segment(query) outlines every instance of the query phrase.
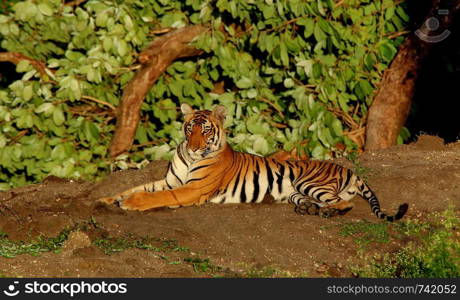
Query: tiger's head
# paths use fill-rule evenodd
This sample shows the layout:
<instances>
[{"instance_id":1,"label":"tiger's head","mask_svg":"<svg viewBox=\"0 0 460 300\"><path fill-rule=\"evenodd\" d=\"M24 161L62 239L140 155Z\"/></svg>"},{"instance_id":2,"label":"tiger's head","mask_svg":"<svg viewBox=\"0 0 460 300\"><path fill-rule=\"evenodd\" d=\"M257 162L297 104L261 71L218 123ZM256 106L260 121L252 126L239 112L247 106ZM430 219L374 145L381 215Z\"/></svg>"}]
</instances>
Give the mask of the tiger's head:
<instances>
[{"instance_id":1,"label":"tiger's head","mask_svg":"<svg viewBox=\"0 0 460 300\"><path fill-rule=\"evenodd\" d=\"M184 115L184 121L183 128L186 139L186 149L191 158L195 160L205 158L211 153L221 150L226 143L226 139L223 124L227 111L225 107L220 105L216 106L213 111L205 110L195 110L189 105L184 102L181 106L181 110Z\"/></svg>"}]
</instances>

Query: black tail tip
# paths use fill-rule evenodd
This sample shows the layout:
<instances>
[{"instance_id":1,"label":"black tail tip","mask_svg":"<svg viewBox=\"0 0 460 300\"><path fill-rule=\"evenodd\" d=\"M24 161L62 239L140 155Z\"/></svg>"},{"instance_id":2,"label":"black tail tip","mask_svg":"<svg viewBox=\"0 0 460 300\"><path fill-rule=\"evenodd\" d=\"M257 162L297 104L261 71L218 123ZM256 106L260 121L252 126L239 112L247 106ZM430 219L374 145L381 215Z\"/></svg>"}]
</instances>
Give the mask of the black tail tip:
<instances>
[{"instance_id":1,"label":"black tail tip","mask_svg":"<svg viewBox=\"0 0 460 300\"><path fill-rule=\"evenodd\" d=\"M395 216L394 219L397 220L401 219L406 213L408 210L409 205L406 203L404 203L399 206L398 211Z\"/></svg>"}]
</instances>

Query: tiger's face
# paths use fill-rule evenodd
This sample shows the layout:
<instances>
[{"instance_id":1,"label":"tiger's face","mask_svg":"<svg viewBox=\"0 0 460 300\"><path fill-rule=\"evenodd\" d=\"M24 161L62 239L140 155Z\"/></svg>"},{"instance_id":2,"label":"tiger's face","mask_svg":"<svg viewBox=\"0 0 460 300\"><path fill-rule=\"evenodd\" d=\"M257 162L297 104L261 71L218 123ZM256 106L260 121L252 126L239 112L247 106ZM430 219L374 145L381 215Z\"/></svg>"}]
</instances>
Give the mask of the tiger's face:
<instances>
[{"instance_id":1,"label":"tiger's face","mask_svg":"<svg viewBox=\"0 0 460 300\"><path fill-rule=\"evenodd\" d=\"M186 149L191 158L195 160L201 159L207 157L208 155L221 149L225 142L225 134L223 128L223 121L225 120L226 110L225 106L217 106L213 111L205 110L195 110L187 104L185 103L180 106L185 118L183 128L186 139Z\"/></svg>"}]
</instances>

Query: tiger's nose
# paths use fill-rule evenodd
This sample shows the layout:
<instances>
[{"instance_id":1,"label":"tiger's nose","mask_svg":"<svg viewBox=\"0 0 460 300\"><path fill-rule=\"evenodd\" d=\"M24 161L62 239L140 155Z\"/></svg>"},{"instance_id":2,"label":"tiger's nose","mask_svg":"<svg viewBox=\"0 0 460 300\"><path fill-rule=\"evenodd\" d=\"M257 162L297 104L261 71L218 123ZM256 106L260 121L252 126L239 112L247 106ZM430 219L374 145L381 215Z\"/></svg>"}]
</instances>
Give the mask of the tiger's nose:
<instances>
[{"instance_id":1,"label":"tiger's nose","mask_svg":"<svg viewBox=\"0 0 460 300\"><path fill-rule=\"evenodd\" d=\"M200 144L195 142L191 142L193 143L189 143L187 148L193 152L195 152L199 150L200 148Z\"/></svg>"}]
</instances>

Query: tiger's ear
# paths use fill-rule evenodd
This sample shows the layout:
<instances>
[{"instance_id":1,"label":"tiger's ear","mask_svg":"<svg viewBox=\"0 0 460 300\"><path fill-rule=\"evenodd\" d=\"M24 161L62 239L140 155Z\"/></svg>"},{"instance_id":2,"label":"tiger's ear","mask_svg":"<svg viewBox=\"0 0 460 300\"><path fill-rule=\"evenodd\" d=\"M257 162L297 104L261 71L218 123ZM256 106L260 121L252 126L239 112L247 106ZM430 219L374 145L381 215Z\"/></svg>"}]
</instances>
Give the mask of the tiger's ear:
<instances>
[{"instance_id":1,"label":"tiger's ear","mask_svg":"<svg viewBox=\"0 0 460 300\"><path fill-rule=\"evenodd\" d=\"M212 116L213 116L222 122L224 121L227 114L227 110L225 106L219 105L217 106L216 106L212 112Z\"/></svg>"},{"instance_id":2,"label":"tiger's ear","mask_svg":"<svg viewBox=\"0 0 460 300\"><path fill-rule=\"evenodd\" d=\"M190 114L194 113L195 110L188 104L186 103L182 103L181 106L181 110L184 115Z\"/></svg>"}]
</instances>

